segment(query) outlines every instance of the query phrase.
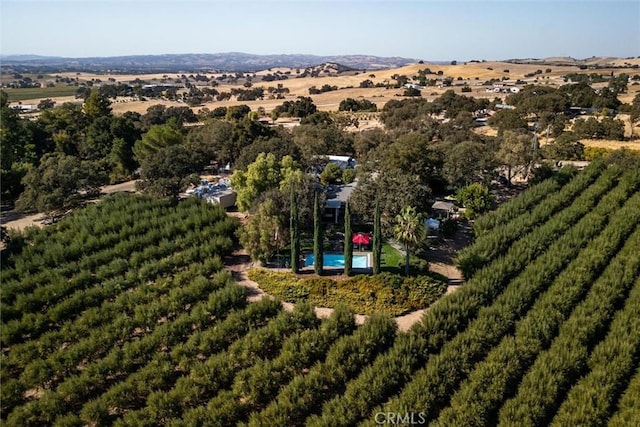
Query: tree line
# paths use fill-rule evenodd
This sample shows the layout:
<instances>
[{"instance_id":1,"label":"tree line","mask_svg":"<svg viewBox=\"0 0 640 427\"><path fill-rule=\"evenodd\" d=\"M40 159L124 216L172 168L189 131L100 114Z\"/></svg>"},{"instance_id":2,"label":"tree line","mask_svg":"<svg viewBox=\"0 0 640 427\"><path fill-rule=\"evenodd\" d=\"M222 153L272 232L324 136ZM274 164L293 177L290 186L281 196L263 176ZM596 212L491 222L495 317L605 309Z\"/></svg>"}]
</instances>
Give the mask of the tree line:
<instances>
[{"instance_id":1,"label":"tree line","mask_svg":"<svg viewBox=\"0 0 640 427\"><path fill-rule=\"evenodd\" d=\"M504 166L509 181L513 172L530 172L533 164L541 159L560 160L584 158L584 148L579 140L584 137L622 137L623 122L611 117L580 119L567 131L567 109L574 105L595 105L596 100L611 99L609 105L629 112L633 124L640 119L640 97L636 96L632 103L620 105L616 95L627 88L619 78L597 93L584 82L555 89L541 86L529 86L505 100L516 109L498 111L489 122L498 129L497 138L474 133L474 114L496 106L497 101L480 100L447 91L432 102L420 98L389 101L381 110L380 119L385 127L355 134L345 129L357 122L352 113L319 112L309 97L284 102L273 110L272 117L288 116L301 118L300 125L292 130L267 126L257 121L258 115L245 105L202 110L196 115L190 107L151 106L145 114L129 112L122 115L112 114L109 98L95 89L88 92L83 105L66 104L43 111L36 120L24 119L8 107L6 93L2 97L2 200L8 202L18 200L18 208L60 213L76 205L85 197L95 194L102 185L140 176L142 189L154 194L175 198L205 166L230 167L245 171L263 153L272 153L278 161L288 155L302 172L325 167L318 159L331 153L358 158L358 189L353 195L353 211L357 218L371 222L376 189L394 188L394 192L384 191L380 201L383 227L387 229L402 206L412 206L423 212L428 211L428 201L433 196L455 191L474 183L488 187L498 166ZM347 99L341 103L340 110L351 111L375 108L368 103ZM335 171L327 172L325 182L344 180ZM541 147L538 140L549 135L556 141ZM528 122L533 119L537 124L532 130ZM184 126L200 121L201 126ZM58 172L63 169L69 171L65 176Z\"/></svg>"}]
</instances>

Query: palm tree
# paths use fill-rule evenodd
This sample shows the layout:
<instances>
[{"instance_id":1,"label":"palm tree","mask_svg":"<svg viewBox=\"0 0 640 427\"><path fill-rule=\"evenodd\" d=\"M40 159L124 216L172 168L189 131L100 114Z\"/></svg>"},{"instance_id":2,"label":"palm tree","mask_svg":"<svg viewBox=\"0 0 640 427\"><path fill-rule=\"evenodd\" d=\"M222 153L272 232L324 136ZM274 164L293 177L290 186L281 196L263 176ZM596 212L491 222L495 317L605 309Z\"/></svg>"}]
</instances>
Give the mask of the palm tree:
<instances>
[{"instance_id":1,"label":"palm tree","mask_svg":"<svg viewBox=\"0 0 640 427\"><path fill-rule=\"evenodd\" d=\"M395 218L396 224L394 227L394 233L395 237L404 247L406 255L405 270L405 275L409 276L409 266L410 250L414 248L420 240L424 239L425 229L422 219L422 215L418 213L414 207L406 206L402 210Z\"/></svg>"}]
</instances>

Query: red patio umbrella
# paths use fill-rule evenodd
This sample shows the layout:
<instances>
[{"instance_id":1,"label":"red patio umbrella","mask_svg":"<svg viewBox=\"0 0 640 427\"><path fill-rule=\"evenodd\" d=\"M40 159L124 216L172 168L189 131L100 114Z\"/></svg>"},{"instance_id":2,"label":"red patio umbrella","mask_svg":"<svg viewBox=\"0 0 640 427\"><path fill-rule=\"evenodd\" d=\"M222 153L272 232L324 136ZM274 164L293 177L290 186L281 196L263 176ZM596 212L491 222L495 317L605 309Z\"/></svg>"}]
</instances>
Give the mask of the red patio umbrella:
<instances>
[{"instance_id":1,"label":"red patio umbrella","mask_svg":"<svg viewBox=\"0 0 640 427\"><path fill-rule=\"evenodd\" d=\"M352 236L352 241L354 244L363 245L368 245L370 242L370 236L364 233L357 233Z\"/></svg>"}]
</instances>

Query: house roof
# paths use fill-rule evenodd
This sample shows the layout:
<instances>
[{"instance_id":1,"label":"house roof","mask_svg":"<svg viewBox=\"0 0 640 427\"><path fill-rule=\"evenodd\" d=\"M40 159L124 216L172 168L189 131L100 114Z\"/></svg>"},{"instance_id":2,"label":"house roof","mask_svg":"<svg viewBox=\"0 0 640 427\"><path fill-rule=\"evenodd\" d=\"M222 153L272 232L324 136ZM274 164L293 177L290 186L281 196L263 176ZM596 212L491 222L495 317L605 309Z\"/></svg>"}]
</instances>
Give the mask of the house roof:
<instances>
[{"instance_id":1,"label":"house roof","mask_svg":"<svg viewBox=\"0 0 640 427\"><path fill-rule=\"evenodd\" d=\"M343 185L332 185L327 188L327 194L326 207L336 208L341 206L346 203L349 199L351 195L357 184L354 181L354 183Z\"/></svg>"},{"instance_id":2,"label":"house roof","mask_svg":"<svg viewBox=\"0 0 640 427\"><path fill-rule=\"evenodd\" d=\"M453 211L455 207L454 203L442 201L435 201L437 202L433 203L432 208L434 210Z\"/></svg>"}]
</instances>

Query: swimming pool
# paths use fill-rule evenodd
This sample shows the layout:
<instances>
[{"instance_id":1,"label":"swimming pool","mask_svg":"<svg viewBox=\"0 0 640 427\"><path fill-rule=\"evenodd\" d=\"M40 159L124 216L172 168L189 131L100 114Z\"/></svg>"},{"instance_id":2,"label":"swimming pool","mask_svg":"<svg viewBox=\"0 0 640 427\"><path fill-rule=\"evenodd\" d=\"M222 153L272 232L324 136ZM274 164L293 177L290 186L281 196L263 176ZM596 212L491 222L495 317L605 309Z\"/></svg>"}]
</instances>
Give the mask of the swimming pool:
<instances>
[{"instance_id":1,"label":"swimming pool","mask_svg":"<svg viewBox=\"0 0 640 427\"><path fill-rule=\"evenodd\" d=\"M344 268L344 254L326 253L323 256L323 263L324 267L329 267ZM368 257L367 255L353 255L352 260L352 268L363 268L361 269L369 268ZM314 255L309 253L306 257L304 266L314 266Z\"/></svg>"}]
</instances>

